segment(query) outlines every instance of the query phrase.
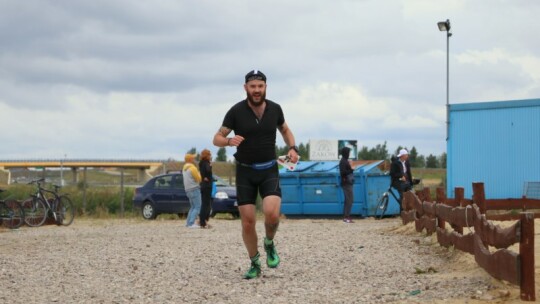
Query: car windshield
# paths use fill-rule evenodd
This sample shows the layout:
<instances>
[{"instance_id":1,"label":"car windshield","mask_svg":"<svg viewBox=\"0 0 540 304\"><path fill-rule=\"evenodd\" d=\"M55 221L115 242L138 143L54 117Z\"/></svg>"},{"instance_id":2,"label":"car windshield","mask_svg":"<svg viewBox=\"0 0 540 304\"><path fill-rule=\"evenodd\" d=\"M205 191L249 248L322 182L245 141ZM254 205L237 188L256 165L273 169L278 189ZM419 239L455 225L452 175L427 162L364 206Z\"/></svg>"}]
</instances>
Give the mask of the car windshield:
<instances>
[{"instance_id":1,"label":"car windshield","mask_svg":"<svg viewBox=\"0 0 540 304\"><path fill-rule=\"evenodd\" d=\"M215 181L216 186L230 186L229 183L224 180L220 177L216 175L213 175L214 183Z\"/></svg>"}]
</instances>

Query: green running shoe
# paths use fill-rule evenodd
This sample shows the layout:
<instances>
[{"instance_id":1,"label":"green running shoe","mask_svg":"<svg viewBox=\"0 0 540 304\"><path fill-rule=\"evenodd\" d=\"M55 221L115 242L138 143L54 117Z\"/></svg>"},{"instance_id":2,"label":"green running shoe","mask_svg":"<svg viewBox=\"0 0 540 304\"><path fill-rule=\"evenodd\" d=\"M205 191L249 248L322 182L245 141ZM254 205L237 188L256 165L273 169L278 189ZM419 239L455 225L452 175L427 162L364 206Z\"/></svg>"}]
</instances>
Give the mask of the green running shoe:
<instances>
[{"instance_id":1,"label":"green running shoe","mask_svg":"<svg viewBox=\"0 0 540 304\"><path fill-rule=\"evenodd\" d=\"M255 257L251 258L251 264L250 268L244 275L244 279L253 279L259 277L261 273L261 267L259 259L260 256L258 252L257 255Z\"/></svg>"},{"instance_id":2,"label":"green running shoe","mask_svg":"<svg viewBox=\"0 0 540 304\"><path fill-rule=\"evenodd\" d=\"M273 240L268 240L266 237L264 240L264 248L266 252L267 256L267 260L266 260L268 268L277 268L280 263L280 259L276 250Z\"/></svg>"}]
</instances>

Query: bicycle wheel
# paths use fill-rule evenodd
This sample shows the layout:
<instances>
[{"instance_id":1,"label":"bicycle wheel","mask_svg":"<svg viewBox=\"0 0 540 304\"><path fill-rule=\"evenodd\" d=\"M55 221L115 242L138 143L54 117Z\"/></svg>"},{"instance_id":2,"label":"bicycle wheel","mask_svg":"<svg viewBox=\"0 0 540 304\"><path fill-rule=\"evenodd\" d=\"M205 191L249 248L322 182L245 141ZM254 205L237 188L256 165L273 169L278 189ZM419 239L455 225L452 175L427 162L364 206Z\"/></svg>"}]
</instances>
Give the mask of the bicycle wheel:
<instances>
[{"instance_id":1,"label":"bicycle wheel","mask_svg":"<svg viewBox=\"0 0 540 304\"><path fill-rule=\"evenodd\" d=\"M375 212L375 218L377 219L381 219L384 215L386 211L388 206L389 198L388 193L384 193L379 200Z\"/></svg>"},{"instance_id":2,"label":"bicycle wheel","mask_svg":"<svg viewBox=\"0 0 540 304\"><path fill-rule=\"evenodd\" d=\"M42 199L35 198L31 198L22 202L21 204L25 214L24 221L28 226L33 227L38 227L44 224L45 220L46 220L48 211L46 206Z\"/></svg>"},{"instance_id":3,"label":"bicycle wheel","mask_svg":"<svg viewBox=\"0 0 540 304\"><path fill-rule=\"evenodd\" d=\"M67 226L71 224L73 222L74 218L74 209L73 204L69 198L65 196L60 196L58 199L56 213L57 219L56 221L57 225L62 225Z\"/></svg>"},{"instance_id":4,"label":"bicycle wheel","mask_svg":"<svg viewBox=\"0 0 540 304\"><path fill-rule=\"evenodd\" d=\"M24 222L24 212L19 202L15 201L5 201L0 204L0 220L3 225L11 229L15 229L20 227Z\"/></svg>"}]
</instances>

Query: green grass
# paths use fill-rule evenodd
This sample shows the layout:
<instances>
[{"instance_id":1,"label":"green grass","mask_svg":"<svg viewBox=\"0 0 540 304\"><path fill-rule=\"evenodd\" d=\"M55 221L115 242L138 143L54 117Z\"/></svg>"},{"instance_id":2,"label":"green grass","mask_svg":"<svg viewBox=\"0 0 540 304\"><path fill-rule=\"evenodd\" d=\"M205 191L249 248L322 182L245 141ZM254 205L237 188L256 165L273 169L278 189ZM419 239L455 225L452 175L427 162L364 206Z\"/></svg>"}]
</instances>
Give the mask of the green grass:
<instances>
[{"instance_id":1,"label":"green grass","mask_svg":"<svg viewBox=\"0 0 540 304\"><path fill-rule=\"evenodd\" d=\"M412 168L411 170L413 174L413 178L418 178L422 179L423 184L427 186L444 186L446 179L446 169L436 168Z\"/></svg>"}]
</instances>

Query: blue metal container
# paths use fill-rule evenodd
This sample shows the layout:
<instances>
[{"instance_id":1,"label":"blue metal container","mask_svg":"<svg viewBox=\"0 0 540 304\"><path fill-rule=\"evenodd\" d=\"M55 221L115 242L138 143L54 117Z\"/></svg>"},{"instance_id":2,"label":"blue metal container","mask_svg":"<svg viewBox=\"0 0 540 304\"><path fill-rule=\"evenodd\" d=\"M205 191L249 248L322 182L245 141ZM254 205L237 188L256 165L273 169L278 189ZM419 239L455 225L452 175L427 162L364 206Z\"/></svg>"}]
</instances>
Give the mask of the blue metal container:
<instances>
[{"instance_id":1,"label":"blue metal container","mask_svg":"<svg viewBox=\"0 0 540 304\"><path fill-rule=\"evenodd\" d=\"M289 171L284 168L280 168L280 181L282 192L282 200L281 213L291 215L338 215L343 214L344 197L340 182L339 161L327 161L323 162L307 161L298 163L295 171ZM355 181L353 185L353 193L354 199L351 214L356 215L368 216L373 214L379 197L385 192L390 184L390 177L382 172L376 167L383 161L357 166L354 171ZM390 203L388 214L399 214L399 205Z\"/></svg>"}]
</instances>

